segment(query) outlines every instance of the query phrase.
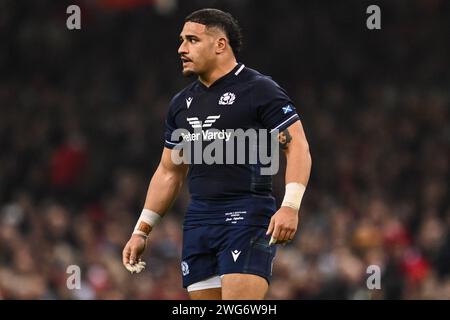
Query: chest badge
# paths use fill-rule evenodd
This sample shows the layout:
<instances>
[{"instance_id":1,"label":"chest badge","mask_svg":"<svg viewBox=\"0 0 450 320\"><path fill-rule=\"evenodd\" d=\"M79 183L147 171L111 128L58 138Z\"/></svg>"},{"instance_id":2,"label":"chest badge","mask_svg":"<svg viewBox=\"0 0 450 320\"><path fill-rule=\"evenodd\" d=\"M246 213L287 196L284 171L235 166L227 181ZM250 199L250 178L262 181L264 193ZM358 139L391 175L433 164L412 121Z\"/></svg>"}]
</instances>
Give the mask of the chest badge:
<instances>
[{"instance_id":1,"label":"chest badge","mask_svg":"<svg viewBox=\"0 0 450 320\"><path fill-rule=\"evenodd\" d=\"M232 105L234 102L236 97L234 93L228 92L226 93L224 93L220 98L218 104L221 105Z\"/></svg>"}]
</instances>

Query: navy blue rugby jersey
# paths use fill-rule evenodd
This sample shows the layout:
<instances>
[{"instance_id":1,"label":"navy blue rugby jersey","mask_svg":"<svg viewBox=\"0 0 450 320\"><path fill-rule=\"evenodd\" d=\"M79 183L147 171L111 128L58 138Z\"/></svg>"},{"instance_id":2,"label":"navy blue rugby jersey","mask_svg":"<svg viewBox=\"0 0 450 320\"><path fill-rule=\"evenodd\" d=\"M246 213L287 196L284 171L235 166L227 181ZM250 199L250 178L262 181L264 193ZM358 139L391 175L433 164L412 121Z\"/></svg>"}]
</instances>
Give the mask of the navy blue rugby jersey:
<instances>
[{"instance_id":1,"label":"navy blue rugby jersey","mask_svg":"<svg viewBox=\"0 0 450 320\"><path fill-rule=\"evenodd\" d=\"M268 132L278 129L282 131L299 119L293 103L284 89L269 77L239 63L232 71L215 81L211 86L207 87L197 80L175 95L171 101L166 119L165 147L172 149L181 142L190 143L203 139L202 149L206 148L211 141L218 139L227 140L227 133L233 130L264 129ZM256 151L248 146L244 163L228 162L224 159L221 163L208 164L191 158L188 175L188 185L192 200L230 200L249 197L253 195L260 196L271 196L272 186L272 179L270 175L261 175L259 159L256 163L249 161L249 154ZM184 129L186 133L177 139L171 134L177 129Z\"/></svg>"}]
</instances>

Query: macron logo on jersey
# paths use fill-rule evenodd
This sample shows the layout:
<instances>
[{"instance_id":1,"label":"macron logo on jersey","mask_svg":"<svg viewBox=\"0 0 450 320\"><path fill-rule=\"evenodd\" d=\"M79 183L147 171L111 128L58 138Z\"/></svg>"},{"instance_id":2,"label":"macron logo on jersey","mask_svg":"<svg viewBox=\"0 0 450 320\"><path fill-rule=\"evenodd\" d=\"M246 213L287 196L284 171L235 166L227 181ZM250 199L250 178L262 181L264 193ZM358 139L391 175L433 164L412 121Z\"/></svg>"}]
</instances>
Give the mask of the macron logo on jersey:
<instances>
[{"instance_id":1,"label":"macron logo on jersey","mask_svg":"<svg viewBox=\"0 0 450 320\"><path fill-rule=\"evenodd\" d=\"M238 258L241 253L241 251L235 250L233 251L231 251L234 262L236 262Z\"/></svg>"},{"instance_id":2,"label":"macron logo on jersey","mask_svg":"<svg viewBox=\"0 0 450 320\"><path fill-rule=\"evenodd\" d=\"M199 117L193 117L187 118L187 120L192 127L192 128L196 129L197 128L207 128L212 126L216 120L220 118L220 115L213 115L207 117L203 124L202 123L198 118Z\"/></svg>"},{"instance_id":3,"label":"macron logo on jersey","mask_svg":"<svg viewBox=\"0 0 450 320\"><path fill-rule=\"evenodd\" d=\"M187 108L188 110L193 99L193 97L188 97L190 98L186 98L186 102Z\"/></svg>"}]
</instances>

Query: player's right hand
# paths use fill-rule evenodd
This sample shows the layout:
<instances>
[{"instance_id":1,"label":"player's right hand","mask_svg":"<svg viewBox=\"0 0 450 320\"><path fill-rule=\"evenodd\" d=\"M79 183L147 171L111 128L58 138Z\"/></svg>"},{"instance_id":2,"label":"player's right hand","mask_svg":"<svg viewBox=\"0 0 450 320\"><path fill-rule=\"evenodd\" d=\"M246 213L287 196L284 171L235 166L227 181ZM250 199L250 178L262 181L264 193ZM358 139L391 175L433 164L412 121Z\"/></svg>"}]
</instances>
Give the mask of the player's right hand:
<instances>
[{"instance_id":1,"label":"player's right hand","mask_svg":"<svg viewBox=\"0 0 450 320\"><path fill-rule=\"evenodd\" d=\"M145 237L139 235L133 234L130 239L127 243L122 253L122 256L124 267L132 273L136 272L137 273L141 272L145 267L145 263L140 258L144 251L146 246L146 241Z\"/></svg>"}]
</instances>

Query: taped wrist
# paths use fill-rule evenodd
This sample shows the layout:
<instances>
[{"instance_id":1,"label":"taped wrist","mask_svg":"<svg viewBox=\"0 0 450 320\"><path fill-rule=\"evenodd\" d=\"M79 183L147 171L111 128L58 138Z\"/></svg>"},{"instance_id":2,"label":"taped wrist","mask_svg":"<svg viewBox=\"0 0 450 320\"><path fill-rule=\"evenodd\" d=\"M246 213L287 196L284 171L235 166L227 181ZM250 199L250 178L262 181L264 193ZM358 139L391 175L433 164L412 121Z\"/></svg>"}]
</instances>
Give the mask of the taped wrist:
<instances>
[{"instance_id":1,"label":"taped wrist","mask_svg":"<svg viewBox=\"0 0 450 320\"><path fill-rule=\"evenodd\" d=\"M133 234L141 235L145 237L147 237L153 228L157 225L158 225L162 217L161 215L151 210L147 209L143 209L141 214L136 224L134 229Z\"/></svg>"},{"instance_id":2,"label":"taped wrist","mask_svg":"<svg viewBox=\"0 0 450 320\"><path fill-rule=\"evenodd\" d=\"M281 206L289 207L295 209L295 210L299 210L302 199L306 188L303 184L294 182L293 182L286 184L285 191L285 195L282 203Z\"/></svg>"}]
</instances>

